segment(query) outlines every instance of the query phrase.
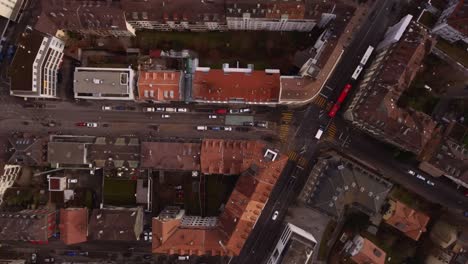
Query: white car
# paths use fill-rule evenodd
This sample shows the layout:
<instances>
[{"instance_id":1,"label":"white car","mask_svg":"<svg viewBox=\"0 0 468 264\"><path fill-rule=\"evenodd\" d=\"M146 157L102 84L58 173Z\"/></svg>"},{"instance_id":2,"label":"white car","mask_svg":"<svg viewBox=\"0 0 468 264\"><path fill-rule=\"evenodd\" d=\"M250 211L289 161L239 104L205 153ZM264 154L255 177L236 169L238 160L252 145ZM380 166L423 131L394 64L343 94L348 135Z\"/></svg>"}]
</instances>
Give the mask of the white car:
<instances>
[{"instance_id":1,"label":"white car","mask_svg":"<svg viewBox=\"0 0 468 264\"><path fill-rule=\"evenodd\" d=\"M209 119L217 119L217 116L215 115L209 115Z\"/></svg>"},{"instance_id":2,"label":"white car","mask_svg":"<svg viewBox=\"0 0 468 264\"><path fill-rule=\"evenodd\" d=\"M156 111L160 112L164 112L165 110L165 108L163 107L158 107L157 106Z\"/></svg>"},{"instance_id":3,"label":"white car","mask_svg":"<svg viewBox=\"0 0 468 264\"><path fill-rule=\"evenodd\" d=\"M408 173L413 176L416 174L413 170L408 170Z\"/></svg>"},{"instance_id":4,"label":"white car","mask_svg":"<svg viewBox=\"0 0 468 264\"><path fill-rule=\"evenodd\" d=\"M98 124L94 122L87 122L86 125L87 127L94 128L98 127Z\"/></svg>"},{"instance_id":5,"label":"white car","mask_svg":"<svg viewBox=\"0 0 468 264\"><path fill-rule=\"evenodd\" d=\"M435 183L429 180L428 179L426 183L431 186L435 186Z\"/></svg>"},{"instance_id":6,"label":"white car","mask_svg":"<svg viewBox=\"0 0 468 264\"><path fill-rule=\"evenodd\" d=\"M423 175L417 174L416 177L417 178L423 181L426 181L425 177L421 176Z\"/></svg>"},{"instance_id":7,"label":"white car","mask_svg":"<svg viewBox=\"0 0 468 264\"><path fill-rule=\"evenodd\" d=\"M251 112L251 109L247 108L242 108L238 111L240 111L240 113L247 113Z\"/></svg>"},{"instance_id":8,"label":"white car","mask_svg":"<svg viewBox=\"0 0 468 264\"><path fill-rule=\"evenodd\" d=\"M225 131L232 131L232 127L223 127L222 129Z\"/></svg>"},{"instance_id":9,"label":"white car","mask_svg":"<svg viewBox=\"0 0 468 264\"><path fill-rule=\"evenodd\" d=\"M276 210L273 215L272 218L272 220L276 220L279 214L280 213Z\"/></svg>"},{"instance_id":10,"label":"white car","mask_svg":"<svg viewBox=\"0 0 468 264\"><path fill-rule=\"evenodd\" d=\"M71 183L78 183L78 179L68 179L68 182Z\"/></svg>"},{"instance_id":11,"label":"white car","mask_svg":"<svg viewBox=\"0 0 468 264\"><path fill-rule=\"evenodd\" d=\"M161 118L165 119L170 118L170 115L166 114L162 114L161 117Z\"/></svg>"},{"instance_id":12,"label":"white car","mask_svg":"<svg viewBox=\"0 0 468 264\"><path fill-rule=\"evenodd\" d=\"M155 108L153 107L146 107L142 109L144 110L142 111L147 112L155 112Z\"/></svg>"},{"instance_id":13,"label":"white car","mask_svg":"<svg viewBox=\"0 0 468 264\"><path fill-rule=\"evenodd\" d=\"M177 112L188 112L188 109L186 108L177 108Z\"/></svg>"},{"instance_id":14,"label":"white car","mask_svg":"<svg viewBox=\"0 0 468 264\"><path fill-rule=\"evenodd\" d=\"M105 111L107 111L112 110L112 107L110 106L102 106L102 110Z\"/></svg>"},{"instance_id":15,"label":"white car","mask_svg":"<svg viewBox=\"0 0 468 264\"><path fill-rule=\"evenodd\" d=\"M189 256L178 256L178 260L189 260Z\"/></svg>"}]
</instances>

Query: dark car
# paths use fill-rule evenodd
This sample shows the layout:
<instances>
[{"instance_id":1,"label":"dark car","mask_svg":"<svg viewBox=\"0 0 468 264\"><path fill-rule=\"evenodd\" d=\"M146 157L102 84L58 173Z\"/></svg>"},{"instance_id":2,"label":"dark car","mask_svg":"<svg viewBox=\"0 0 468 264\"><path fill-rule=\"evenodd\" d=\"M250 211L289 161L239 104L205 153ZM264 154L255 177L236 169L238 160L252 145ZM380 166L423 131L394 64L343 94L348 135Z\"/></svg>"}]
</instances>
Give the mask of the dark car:
<instances>
[{"instance_id":1,"label":"dark car","mask_svg":"<svg viewBox=\"0 0 468 264\"><path fill-rule=\"evenodd\" d=\"M254 126L254 123L252 122L243 122L243 126Z\"/></svg>"},{"instance_id":2,"label":"dark car","mask_svg":"<svg viewBox=\"0 0 468 264\"><path fill-rule=\"evenodd\" d=\"M251 130L251 128L249 127L236 127L236 131L243 132L247 132Z\"/></svg>"},{"instance_id":3,"label":"dark car","mask_svg":"<svg viewBox=\"0 0 468 264\"><path fill-rule=\"evenodd\" d=\"M147 260L152 259L152 255L148 254L146 254L142 257Z\"/></svg>"},{"instance_id":4,"label":"dark car","mask_svg":"<svg viewBox=\"0 0 468 264\"><path fill-rule=\"evenodd\" d=\"M121 110L119 111L126 110L126 107L124 106L115 106L114 109L117 110Z\"/></svg>"},{"instance_id":5,"label":"dark car","mask_svg":"<svg viewBox=\"0 0 468 264\"><path fill-rule=\"evenodd\" d=\"M214 111L216 112L214 113L221 114L226 114L227 113L227 109L218 109Z\"/></svg>"}]
</instances>

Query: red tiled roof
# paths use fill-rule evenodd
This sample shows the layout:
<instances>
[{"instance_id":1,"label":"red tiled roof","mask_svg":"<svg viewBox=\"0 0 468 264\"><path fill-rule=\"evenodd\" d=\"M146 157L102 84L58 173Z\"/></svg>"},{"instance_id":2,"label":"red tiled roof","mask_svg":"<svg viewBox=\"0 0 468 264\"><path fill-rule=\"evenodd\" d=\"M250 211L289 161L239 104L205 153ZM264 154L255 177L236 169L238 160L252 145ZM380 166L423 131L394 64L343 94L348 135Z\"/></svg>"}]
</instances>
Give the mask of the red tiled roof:
<instances>
[{"instance_id":1,"label":"red tiled roof","mask_svg":"<svg viewBox=\"0 0 468 264\"><path fill-rule=\"evenodd\" d=\"M358 264L384 264L386 259L386 253L370 241L364 237L363 241L363 245L360 251L357 255L351 257L352 260Z\"/></svg>"},{"instance_id":2,"label":"red tiled roof","mask_svg":"<svg viewBox=\"0 0 468 264\"><path fill-rule=\"evenodd\" d=\"M391 210L391 215L388 217L384 217L386 222L402 232L407 236L417 241L420 237L422 233L426 231L426 226L430 219L427 215L421 212L417 211L398 201L391 201L392 206L390 210Z\"/></svg>"},{"instance_id":3,"label":"red tiled roof","mask_svg":"<svg viewBox=\"0 0 468 264\"><path fill-rule=\"evenodd\" d=\"M139 100L169 101L180 101L181 97L180 88L182 75L180 71L143 71L143 70L139 72L138 86L139 96Z\"/></svg>"},{"instance_id":4,"label":"red tiled roof","mask_svg":"<svg viewBox=\"0 0 468 264\"><path fill-rule=\"evenodd\" d=\"M280 73L275 73L269 74L264 71L253 71L249 73L237 72L225 72L224 70L214 69L205 72L197 69L193 81L193 96L195 100L208 101L218 101L241 100L254 103L265 103L278 102L279 98L280 80Z\"/></svg>"},{"instance_id":5,"label":"red tiled roof","mask_svg":"<svg viewBox=\"0 0 468 264\"><path fill-rule=\"evenodd\" d=\"M65 209L60 209L60 220L61 222L59 226L60 230L60 237L63 242L67 245L73 244L80 243L87 241L88 225L88 212L87 208L69 208Z\"/></svg>"},{"instance_id":6,"label":"red tiled roof","mask_svg":"<svg viewBox=\"0 0 468 264\"><path fill-rule=\"evenodd\" d=\"M263 142L253 141L207 139L202 141L201 162L201 171L205 174L241 174L223 212L219 217L218 228L210 230L179 228L180 220L161 220L153 219L153 253L180 254L238 255L260 216L269 196L287 161L287 156L279 155L274 162L263 158L266 146Z\"/></svg>"}]
</instances>

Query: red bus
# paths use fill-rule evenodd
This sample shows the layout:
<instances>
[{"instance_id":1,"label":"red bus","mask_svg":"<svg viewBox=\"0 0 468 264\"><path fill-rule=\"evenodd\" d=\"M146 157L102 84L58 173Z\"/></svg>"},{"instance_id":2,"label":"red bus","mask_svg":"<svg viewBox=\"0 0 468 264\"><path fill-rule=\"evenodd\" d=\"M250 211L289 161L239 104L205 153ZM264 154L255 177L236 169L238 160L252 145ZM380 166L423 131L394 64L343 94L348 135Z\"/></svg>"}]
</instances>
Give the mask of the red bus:
<instances>
[{"instance_id":1,"label":"red bus","mask_svg":"<svg viewBox=\"0 0 468 264\"><path fill-rule=\"evenodd\" d=\"M337 103L341 103L340 104L344 101L352 87L351 84L346 84L345 87L341 93L337 101Z\"/></svg>"}]
</instances>

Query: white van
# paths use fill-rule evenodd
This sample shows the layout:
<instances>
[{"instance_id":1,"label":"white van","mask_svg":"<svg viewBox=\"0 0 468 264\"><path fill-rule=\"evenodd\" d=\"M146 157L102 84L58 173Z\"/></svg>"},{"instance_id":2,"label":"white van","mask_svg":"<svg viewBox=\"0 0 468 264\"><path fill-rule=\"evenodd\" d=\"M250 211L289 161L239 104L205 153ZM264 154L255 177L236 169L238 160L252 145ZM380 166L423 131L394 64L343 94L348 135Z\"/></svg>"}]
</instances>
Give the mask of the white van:
<instances>
[{"instance_id":1,"label":"white van","mask_svg":"<svg viewBox=\"0 0 468 264\"><path fill-rule=\"evenodd\" d=\"M202 131L209 129L206 127L208 126L197 126L197 130Z\"/></svg>"},{"instance_id":2,"label":"white van","mask_svg":"<svg viewBox=\"0 0 468 264\"><path fill-rule=\"evenodd\" d=\"M176 112L176 108L166 107L165 110L167 112Z\"/></svg>"},{"instance_id":3,"label":"white van","mask_svg":"<svg viewBox=\"0 0 468 264\"><path fill-rule=\"evenodd\" d=\"M320 127L315 136L316 139L320 139L323 133L323 131Z\"/></svg>"}]
</instances>

